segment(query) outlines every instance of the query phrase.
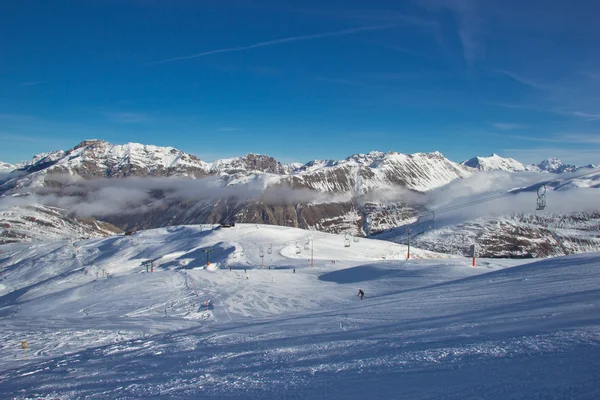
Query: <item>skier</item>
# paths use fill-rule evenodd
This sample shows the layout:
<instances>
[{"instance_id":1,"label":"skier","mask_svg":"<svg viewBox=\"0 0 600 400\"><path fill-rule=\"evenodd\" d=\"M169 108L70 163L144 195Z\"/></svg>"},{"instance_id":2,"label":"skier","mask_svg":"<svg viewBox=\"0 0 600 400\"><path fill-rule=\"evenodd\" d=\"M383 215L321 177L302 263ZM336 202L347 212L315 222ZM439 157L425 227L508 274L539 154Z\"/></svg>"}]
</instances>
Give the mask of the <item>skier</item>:
<instances>
[{"instance_id":1,"label":"skier","mask_svg":"<svg viewBox=\"0 0 600 400\"><path fill-rule=\"evenodd\" d=\"M359 291L357 295L358 296L360 296L360 299L363 300L365 294L364 293L361 288L360 290L359 288Z\"/></svg>"},{"instance_id":2,"label":"skier","mask_svg":"<svg viewBox=\"0 0 600 400\"><path fill-rule=\"evenodd\" d=\"M294 267L293 272L294 275L296 271Z\"/></svg>"}]
</instances>

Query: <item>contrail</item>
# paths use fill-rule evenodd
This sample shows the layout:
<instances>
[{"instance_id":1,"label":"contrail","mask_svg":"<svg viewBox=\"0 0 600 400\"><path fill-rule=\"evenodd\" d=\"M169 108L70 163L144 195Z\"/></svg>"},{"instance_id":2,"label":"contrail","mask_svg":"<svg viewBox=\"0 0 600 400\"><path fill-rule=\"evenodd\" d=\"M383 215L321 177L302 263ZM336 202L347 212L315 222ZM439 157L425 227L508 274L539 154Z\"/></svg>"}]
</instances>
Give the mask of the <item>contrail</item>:
<instances>
[{"instance_id":1,"label":"contrail","mask_svg":"<svg viewBox=\"0 0 600 400\"><path fill-rule=\"evenodd\" d=\"M371 31L390 29L399 26L397 25L380 25L378 26L366 26L316 34L306 35L284 38L257 43L245 46L220 49L199 53L191 55L172 58L149 63L146 65L154 65L189 59L198 58L214 54L239 51L282 44L287 43L331 37L350 35L362 32Z\"/></svg>"}]
</instances>

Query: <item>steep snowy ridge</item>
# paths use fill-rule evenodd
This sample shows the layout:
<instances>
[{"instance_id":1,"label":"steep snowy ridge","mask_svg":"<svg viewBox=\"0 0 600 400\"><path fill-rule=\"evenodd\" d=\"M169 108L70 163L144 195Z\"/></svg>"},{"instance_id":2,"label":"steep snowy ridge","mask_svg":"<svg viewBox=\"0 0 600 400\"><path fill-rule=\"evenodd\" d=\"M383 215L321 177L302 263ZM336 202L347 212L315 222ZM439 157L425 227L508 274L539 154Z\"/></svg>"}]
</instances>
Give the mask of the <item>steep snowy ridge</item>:
<instances>
[{"instance_id":1,"label":"steep snowy ridge","mask_svg":"<svg viewBox=\"0 0 600 400\"><path fill-rule=\"evenodd\" d=\"M367 154L356 154L340 161L326 160L315 160L303 166L293 178L294 187L303 186L323 192L342 193L350 193L356 190L356 179L360 175L361 185L361 191L365 193L373 189L391 188L395 186L403 186L413 190L425 191L439 187L455 180L470 176L475 171L446 159L440 152L428 153L418 153L407 155L395 152L384 153L380 152L371 152Z\"/></svg>"},{"instance_id":2,"label":"steep snowy ridge","mask_svg":"<svg viewBox=\"0 0 600 400\"><path fill-rule=\"evenodd\" d=\"M518 161L511 158L505 158L493 153L490 157L475 157L463 162L463 165L482 171L487 171L500 170L512 172L517 172L526 171L528 168Z\"/></svg>"},{"instance_id":3,"label":"steep snowy ridge","mask_svg":"<svg viewBox=\"0 0 600 400\"><path fill-rule=\"evenodd\" d=\"M419 153L408 155L392 152L385 155L378 168L384 172L386 178L391 181L399 179L393 183L402 184L411 189L419 191L426 191L443 186L453 181L471 176L474 172L470 169L451 161L446 158L439 152L427 153Z\"/></svg>"}]
</instances>

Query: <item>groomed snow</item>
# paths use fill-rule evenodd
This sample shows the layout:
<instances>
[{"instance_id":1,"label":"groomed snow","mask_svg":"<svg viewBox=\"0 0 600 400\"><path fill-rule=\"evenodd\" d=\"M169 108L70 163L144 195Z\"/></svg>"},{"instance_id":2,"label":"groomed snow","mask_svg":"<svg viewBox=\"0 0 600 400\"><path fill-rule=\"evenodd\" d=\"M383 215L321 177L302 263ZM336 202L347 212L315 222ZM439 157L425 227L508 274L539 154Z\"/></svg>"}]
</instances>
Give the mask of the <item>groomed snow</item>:
<instances>
[{"instance_id":1,"label":"groomed snow","mask_svg":"<svg viewBox=\"0 0 600 400\"><path fill-rule=\"evenodd\" d=\"M173 227L86 241L4 245L0 250L0 398L121 399L219 398L228 399L339 399L356 398L375 399L408 398L414 399L599 398L598 372L600 365L600 253L538 261L480 260L475 269L468 260L412 249L410 260L405 260L407 247L364 238L345 247L344 237L289 228L255 225L238 225L232 229L203 226ZM206 267L204 248L213 248L211 267ZM154 259L154 274L140 265ZM23 359L22 341L28 341L27 360ZM356 295L360 287L367 294L362 302ZM309 262L314 248L315 267Z\"/></svg>"}]
</instances>

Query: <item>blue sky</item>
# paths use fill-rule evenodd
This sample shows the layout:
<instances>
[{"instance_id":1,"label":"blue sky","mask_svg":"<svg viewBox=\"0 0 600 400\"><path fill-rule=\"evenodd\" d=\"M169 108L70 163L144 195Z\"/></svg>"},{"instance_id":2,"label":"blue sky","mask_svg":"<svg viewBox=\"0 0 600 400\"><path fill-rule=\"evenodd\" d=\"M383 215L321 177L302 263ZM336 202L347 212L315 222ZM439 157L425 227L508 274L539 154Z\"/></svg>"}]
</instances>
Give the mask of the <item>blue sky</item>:
<instances>
[{"instance_id":1,"label":"blue sky","mask_svg":"<svg viewBox=\"0 0 600 400\"><path fill-rule=\"evenodd\" d=\"M600 55L598 51L600 2L581 0L444 0L374 1L136 0L19 0L0 3L0 161L17 162L44 151L70 148L86 138L97 138L116 143L136 142L176 147L208 161L252 152L271 155L284 162L328 158L337 159L374 150L410 153L439 150L454 162L494 152L530 163L553 155L572 163L600 163Z\"/></svg>"}]
</instances>

